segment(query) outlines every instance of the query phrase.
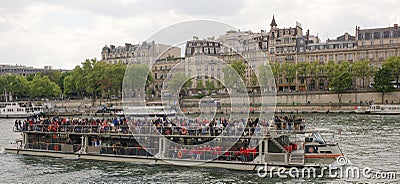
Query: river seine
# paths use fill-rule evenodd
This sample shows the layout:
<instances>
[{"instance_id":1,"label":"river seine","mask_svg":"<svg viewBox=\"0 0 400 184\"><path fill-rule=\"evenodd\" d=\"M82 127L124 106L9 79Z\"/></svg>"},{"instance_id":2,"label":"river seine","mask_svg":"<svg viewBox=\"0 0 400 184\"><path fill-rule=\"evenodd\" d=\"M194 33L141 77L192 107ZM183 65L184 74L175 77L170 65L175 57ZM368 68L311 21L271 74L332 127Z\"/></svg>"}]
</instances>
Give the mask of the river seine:
<instances>
[{"instance_id":1,"label":"river seine","mask_svg":"<svg viewBox=\"0 0 400 184\"><path fill-rule=\"evenodd\" d=\"M4 154L4 147L11 147L11 142L20 137L19 133L12 132L14 119L0 119L0 183L105 183L220 183L349 183L360 182L375 183L379 182L386 183L400 183L400 116L357 115L353 114L309 114L305 116L307 120L307 126L314 128L327 128L341 132L333 137L325 137L329 140L333 138L340 146L345 156L353 165L359 168L370 168L373 179L364 177L356 178L325 177L319 178L281 178L275 175L272 179L268 176L263 178L258 176L256 172L237 171L214 168L195 168L175 166L160 166L129 163L121 163L53 158ZM377 178L375 173L397 173L394 178L389 178L387 174L385 179Z\"/></svg>"}]
</instances>

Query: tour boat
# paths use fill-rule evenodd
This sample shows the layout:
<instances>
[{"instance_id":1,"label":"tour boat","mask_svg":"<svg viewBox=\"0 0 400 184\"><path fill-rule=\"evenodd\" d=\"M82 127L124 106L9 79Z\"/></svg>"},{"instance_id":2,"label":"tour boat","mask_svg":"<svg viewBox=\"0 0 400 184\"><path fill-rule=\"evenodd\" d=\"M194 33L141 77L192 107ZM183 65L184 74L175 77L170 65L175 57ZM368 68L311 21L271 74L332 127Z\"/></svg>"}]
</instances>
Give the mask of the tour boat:
<instances>
[{"instance_id":1,"label":"tour boat","mask_svg":"<svg viewBox=\"0 0 400 184\"><path fill-rule=\"evenodd\" d=\"M41 106L35 106L30 103L16 102L3 102L1 103L0 104L0 118L24 118L37 114L43 113L44 108Z\"/></svg>"},{"instance_id":2,"label":"tour boat","mask_svg":"<svg viewBox=\"0 0 400 184\"><path fill-rule=\"evenodd\" d=\"M303 122L293 121L287 122L268 120L231 120L221 119L214 121L201 120L169 119L165 116L153 119L140 119L119 117L108 119L91 119L61 118L57 117L51 118L31 118L24 121L16 121L14 129L21 132L22 137L12 147L4 149L6 153L27 155L82 159L140 163L169 165L174 164L187 166L212 167L239 170L251 170L255 171L272 167L312 167L319 168L335 162L337 158L343 155L337 143L327 143L320 134L325 130L309 130L304 128Z\"/></svg>"},{"instance_id":3,"label":"tour boat","mask_svg":"<svg viewBox=\"0 0 400 184\"><path fill-rule=\"evenodd\" d=\"M368 109L365 112L365 113L370 114L390 115L400 115L400 105L393 105L385 104L380 105L376 104L378 105L370 105Z\"/></svg>"}]
</instances>

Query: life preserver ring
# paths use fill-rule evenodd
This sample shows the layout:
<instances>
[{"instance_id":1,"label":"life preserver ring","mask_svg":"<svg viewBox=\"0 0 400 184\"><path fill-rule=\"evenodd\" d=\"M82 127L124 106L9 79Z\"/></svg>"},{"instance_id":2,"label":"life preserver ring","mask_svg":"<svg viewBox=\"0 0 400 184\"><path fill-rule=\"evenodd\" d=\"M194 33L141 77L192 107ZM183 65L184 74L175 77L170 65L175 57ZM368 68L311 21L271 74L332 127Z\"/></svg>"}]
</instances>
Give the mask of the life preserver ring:
<instances>
[{"instance_id":1,"label":"life preserver ring","mask_svg":"<svg viewBox=\"0 0 400 184\"><path fill-rule=\"evenodd\" d=\"M55 145L54 148L55 151L59 151L59 146L57 145Z\"/></svg>"},{"instance_id":2,"label":"life preserver ring","mask_svg":"<svg viewBox=\"0 0 400 184\"><path fill-rule=\"evenodd\" d=\"M177 157L180 158L182 158L183 154L182 151L178 151L177 153Z\"/></svg>"},{"instance_id":3,"label":"life preserver ring","mask_svg":"<svg viewBox=\"0 0 400 184\"><path fill-rule=\"evenodd\" d=\"M183 136L184 135L187 135L187 129L186 128L182 128L181 132Z\"/></svg>"},{"instance_id":4,"label":"life preserver ring","mask_svg":"<svg viewBox=\"0 0 400 184\"><path fill-rule=\"evenodd\" d=\"M314 151L314 146L313 148L312 146L308 148L308 152L311 153L315 152Z\"/></svg>"}]
</instances>

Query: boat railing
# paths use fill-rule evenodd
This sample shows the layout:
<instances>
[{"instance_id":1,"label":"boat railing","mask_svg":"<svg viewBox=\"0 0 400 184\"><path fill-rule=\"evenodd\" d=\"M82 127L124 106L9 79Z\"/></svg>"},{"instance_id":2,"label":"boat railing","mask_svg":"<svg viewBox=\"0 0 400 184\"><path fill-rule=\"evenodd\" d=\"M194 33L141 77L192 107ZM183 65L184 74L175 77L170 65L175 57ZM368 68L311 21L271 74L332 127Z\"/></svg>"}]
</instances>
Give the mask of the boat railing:
<instances>
[{"instance_id":1,"label":"boat railing","mask_svg":"<svg viewBox=\"0 0 400 184\"><path fill-rule=\"evenodd\" d=\"M25 149L36 149L48 151L55 151L68 153L72 153L77 152L81 150L81 144L72 144L58 143L40 142L35 141L37 140L32 140L32 142L28 143L25 144Z\"/></svg>"},{"instance_id":2,"label":"boat railing","mask_svg":"<svg viewBox=\"0 0 400 184\"><path fill-rule=\"evenodd\" d=\"M29 149L37 149L39 150L50 151L68 153L78 153L83 152L91 154L108 154L120 155L143 156L152 156L153 154L156 150L155 148L147 148L145 149L141 147L127 147L119 145L117 146L101 146L103 145L95 146L86 146L86 150L81 150L82 146L81 144L76 144L56 143L40 142L32 141L34 142L26 143L24 148Z\"/></svg>"},{"instance_id":3,"label":"boat railing","mask_svg":"<svg viewBox=\"0 0 400 184\"><path fill-rule=\"evenodd\" d=\"M229 161L248 162L252 162L256 161L254 159L259 155L257 150L255 149L252 151L243 151L235 150L237 151L227 150L228 151L221 150L217 150L213 149L209 150L199 149L167 149L166 154L165 152L164 158L170 159L195 160L207 161L211 160L218 161Z\"/></svg>"},{"instance_id":4,"label":"boat railing","mask_svg":"<svg viewBox=\"0 0 400 184\"><path fill-rule=\"evenodd\" d=\"M95 154L103 154L112 155L131 156L143 156L147 157L152 156L157 152L156 148L147 148L139 147L121 146L122 145L114 146L106 146L100 145L102 146L91 146L91 148L98 148L96 149L92 149L96 151L90 151L88 148L88 153Z\"/></svg>"},{"instance_id":5,"label":"boat railing","mask_svg":"<svg viewBox=\"0 0 400 184\"><path fill-rule=\"evenodd\" d=\"M213 137L218 136L261 136L270 135L274 137L284 134L294 134L303 133L303 130L295 129L279 130L274 127L240 127L236 126L218 127L194 126L152 126L146 125L142 126L126 125L128 124L120 125L62 125L40 124L34 124L32 125L24 126L20 129L13 129L16 131L30 132L65 133L90 134L122 134L145 135L154 135L177 136L187 136L200 137L209 136Z\"/></svg>"}]
</instances>

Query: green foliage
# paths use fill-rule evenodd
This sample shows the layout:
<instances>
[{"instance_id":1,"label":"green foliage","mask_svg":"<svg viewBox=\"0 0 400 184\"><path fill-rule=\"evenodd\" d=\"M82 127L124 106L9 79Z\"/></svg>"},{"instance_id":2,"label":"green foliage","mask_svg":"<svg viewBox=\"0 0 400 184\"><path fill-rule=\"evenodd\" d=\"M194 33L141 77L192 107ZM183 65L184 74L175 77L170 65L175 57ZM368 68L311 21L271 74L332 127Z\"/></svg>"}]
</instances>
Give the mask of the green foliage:
<instances>
[{"instance_id":1,"label":"green foliage","mask_svg":"<svg viewBox=\"0 0 400 184\"><path fill-rule=\"evenodd\" d=\"M383 67L384 67L389 70L390 74L391 74L390 78L393 78L391 79L396 80L397 88L399 88L400 86L399 86L400 68L400 56L396 56L398 57L390 57L383 63Z\"/></svg>"},{"instance_id":2,"label":"green foliage","mask_svg":"<svg viewBox=\"0 0 400 184\"><path fill-rule=\"evenodd\" d=\"M374 85L373 85L375 90L382 92L382 102L383 104L384 94L386 92L390 92L394 90L394 88L392 84L391 83L391 71L389 68L385 67L384 67L379 70L378 71L374 77Z\"/></svg>"},{"instance_id":3,"label":"green foliage","mask_svg":"<svg viewBox=\"0 0 400 184\"><path fill-rule=\"evenodd\" d=\"M242 79L244 82L245 80L246 65L243 62L239 61L234 61L231 65L231 66L239 75Z\"/></svg>"},{"instance_id":4,"label":"green foliage","mask_svg":"<svg viewBox=\"0 0 400 184\"><path fill-rule=\"evenodd\" d=\"M94 99L97 96L105 96L109 97L112 95L118 95L122 88L122 84L125 74L126 66L122 64L109 64L92 59L93 60L87 60L82 63L82 68L81 66L77 66L71 71L61 75L60 77L63 81L64 93L72 95L84 96L91 95Z\"/></svg>"},{"instance_id":5,"label":"green foliage","mask_svg":"<svg viewBox=\"0 0 400 184\"><path fill-rule=\"evenodd\" d=\"M370 61L356 61L351 65L351 69L352 73L356 80L357 79L361 79L362 81L362 86L364 89L365 85L365 81L367 77L371 77L372 75L370 67Z\"/></svg>"},{"instance_id":6,"label":"green foliage","mask_svg":"<svg viewBox=\"0 0 400 184\"><path fill-rule=\"evenodd\" d=\"M262 86L262 88L265 88L270 85L273 84L274 79L273 77L272 70L267 66L261 65L259 66L258 67L258 77L257 75L259 82L260 86Z\"/></svg>"},{"instance_id":7,"label":"green foliage","mask_svg":"<svg viewBox=\"0 0 400 184\"><path fill-rule=\"evenodd\" d=\"M198 80L196 86L196 90L198 90L199 91L204 89L203 81L202 80Z\"/></svg>"},{"instance_id":8,"label":"green foliage","mask_svg":"<svg viewBox=\"0 0 400 184\"><path fill-rule=\"evenodd\" d=\"M24 77L19 75L11 74L13 75L8 75L0 76L0 91L2 91L1 95L3 95L5 93L15 96L23 97L29 95L30 90L29 89L29 84L28 80Z\"/></svg>"},{"instance_id":9,"label":"green foliage","mask_svg":"<svg viewBox=\"0 0 400 184\"><path fill-rule=\"evenodd\" d=\"M215 85L213 81L207 80L206 83L206 88L208 92L210 92L214 90L215 89Z\"/></svg>"},{"instance_id":10,"label":"green foliage","mask_svg":"<svg viewBox=\"0 0 400 184\"><path fill-rule=\"evenodd\" d=\"M57 96L61 94L61 90L57 84L49 79L49 77L47 76L36 75L33 79L30 84L30 97L46 97Z\"/></svg>"},{"instance_id":11,"label":"green foliage","mask_svg":"<svg viewBox=\"0 0 400 184\"><path fill-rule=\"evenodd\" d=\"M352 75L350 71L350 65L348 62L344 62L339 65L333 70L332 75L330 79L330 87L332 87L334 91L338 93L338 98L340 104L341 102L342 93L346 91L347 89L351 88L352 84Z\"/></svg>"},{"instance_id":12,"label":"green foliage","mask_svg":"<svg viewBox=\"0 0 400 184\"><path fill-rule=\"evenodd\" d=\"M191 86L192 82L190 79L191 78L187 76L183 73L179 72L178 73L174 73L171 78L168 82L168 91L174 94L178 94L183 86L183 88L188 88Z\"/></svg>"},{"instance_id":13,"label":"green foliage","mask_svg":"<svg viewBox=\"0 0 400 184\"><path fill-rule=\"evenodd\" d=\"M150 71L146 65L138 65L134 64L136 65L130 65L127 67L125 77L123 83L124 81L124 86L129 87L132 89L137 90L139 90L145 88L147 81L147 79L151 79L153 77L149 77Z\"/></svg>"},{"instance_id":14,"label":"green foliage","mask_svg":"<svg viewBox=\"0 0 400 184\"><path fill-rule=\"evenodd\" d=\"M245 79L246 65L243 63L239 61L234 61L233 63L228 66L225 66L222 70L224 74L224 82L226 87L229 88L237 87L238 88L244 88ZM242 79L242 81L238 80L241 79Z\"/></svg>"}]
</instances>

